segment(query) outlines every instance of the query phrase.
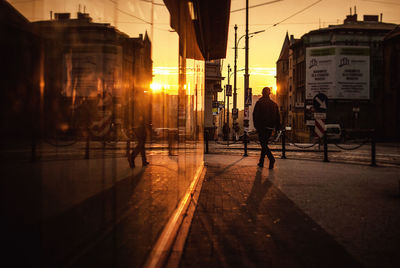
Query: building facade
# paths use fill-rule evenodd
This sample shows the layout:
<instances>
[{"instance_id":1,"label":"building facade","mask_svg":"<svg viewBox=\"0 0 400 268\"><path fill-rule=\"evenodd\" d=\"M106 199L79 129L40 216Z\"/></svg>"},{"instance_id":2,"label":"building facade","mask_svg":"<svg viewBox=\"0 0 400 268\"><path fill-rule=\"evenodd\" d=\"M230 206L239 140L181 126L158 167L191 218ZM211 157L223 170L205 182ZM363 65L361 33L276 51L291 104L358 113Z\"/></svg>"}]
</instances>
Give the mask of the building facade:
<instances>
[{"instance_id":1,"label":"building facade","mask_svg":"<svg viewBox=\"0 0 400 268\"><path fill-rule=\"evenodd\" d=\"M326 123L339 123L343 129L376 129L378 137L382 139L388 138L380 124L384 119L381 111L384 76L383 61L383 42L385 35L395 28L395 24L381 22L378 16L365 15L363 20L359 22L357 14L352 14L347 16L343 24L330 26L326 28L311 31L289 45L289 70L286 74L289 78L288 104L279 99L280 106L287 109L287 122L292 128L292 138L296 141L306 141L314 139L312 98L319 92L326 93L329 98ZM328 65L326 73L320 74L322 79L327 79L324 87L316 87L315 84L324 84L312 81L314 75L310 60L315 59L316 52L321 53L329 53L324 55L320 54L321 59L319 68L324 64ZM359 68L365 68L360 71L348 66L346 72L338 77L340 70L333 65L340 58L350 58L354 62L360 62L360 56L366 63ZM277 78L285 77L285 73L281 68L277 68ZM357 85L354 79L362 81ZM336 53L349 53L342 56ZM342 82L345 77L348 82ZM278 65L283 65L280 60ZM327 55L331 52L336 54ZM340 88L342 92L338 93Z\"/></svg>"},{"instance_id":2,"label":"building facade","mask_svg":"<svg viewBox=\"0 0 400 268\"><path fill-rule=\"evenodd\" d=\"M288 32L285 37L284 42L282 46L281 52L277 62L276 63L277 73L276 71L277 94L276 93L277 102L279 105L279 110L280 112L282 125L285 126L288 124L288 115L289 109L288 111L289 104L288 106L289 92L289 52L290 42Z\"/></svg>"},{"instance_id":3,"label":"building facade","mask_svg":"<svg viewBox=\"0 0 400 268\"><path fill-rule=\"evenodd\" d=\"M150 104L148 94L152 78L151 43L147 35L141 35L137 38L131 38L108 24L92 22L89 14L78 12L76 18L72 19L70 13L56 13L54 19L43 21L33 22L33 28L45 39L44 76L44 92L45 126L47 135L54 135L60 133L76 132L77 135L90 135L99 139L111 133L121 139L125 131L133 126L134 118L138 113L129 109L134 107L139 111L144 111L143 107L148 107L148 104L141 107L144 102ZM144 116L150 121L150 108Z\"/></svg>"},{"instance_id":4,"label":"building facade","mask_svg":"<svg viewBox=\"0 0 400 268\"><path fill-rule=\"evenodd\" d=\"M380 127L383 131L386 138L393 140L400 140L400 79L399 75L400 71L400 27L398 26L386 36L383 43L384 65L384 91L380 98L381 102L377 104L383 109L379 110L382 112L381 118L388 118L385 120L379 121Z\"/></svg>"},{"instance_id":5,"label":"building facade","mask_svg":"<svg viewBox=\"0 0 400 268\"><path fill-rule=\"evenodd\" d=\"M204 163L204 141L205 61L223 59L226 54L230 7L230 0L213 1L163 0L164 4L158 7L168 14L173 38L162 37L164 42L175 42L172 47L179 47L174 51L167 51L176 57L171 69L175 69L173 90L166 92L149 89L152 77L151 43L147 35L131 38L108 24L92 22L88 14L79 12L73 19L69 13L60 13L50 20L30 22L21 14L37 14L32 10L20 8L20 13L6 1L0 1L0 29L2 36L0 56L2 61L1 99L2 142L5 146L0 148L2 181L1 234L7 244L4 261L18 267L60 267L64 266L141 267L154 260L153 251L162 235L170 219L184 219L185 207L203 171ZM151 5L143 5L143 15L129 9L128 1L115 1L114 23L118 24L121 16L140 17L151 13ZM139 140L143 141L147 158L136 157L135 166L127 155L131 155ZM151 139L154 128L167 131L167 138ZM42 1L33 1L32 7L43 10L49 7ZM94 2L88 1L88 11L98 8ZM95 19L113 21L110 17L99 18Z\"/></svg>"},{"instance_id":6,"label":"building facade","mask_svg":"<svg viewBox=\"0 0 400 268\"><path fill-rule=\"evenodd\" d=\"M0 99L1 103L0 108L0 123L2 126L1 137L1 143L10 144L11 140L15 140L21 143L29 143L39 134L40 110L39 102L40 98L40 93L43 86L43 71L41 67L43 52L43 41L39 34L34 31L30 22L15 9L12 5L5 1L0 1L0 33L2 37L0 44L0 85Z\"/></svg>"}]
</instances>

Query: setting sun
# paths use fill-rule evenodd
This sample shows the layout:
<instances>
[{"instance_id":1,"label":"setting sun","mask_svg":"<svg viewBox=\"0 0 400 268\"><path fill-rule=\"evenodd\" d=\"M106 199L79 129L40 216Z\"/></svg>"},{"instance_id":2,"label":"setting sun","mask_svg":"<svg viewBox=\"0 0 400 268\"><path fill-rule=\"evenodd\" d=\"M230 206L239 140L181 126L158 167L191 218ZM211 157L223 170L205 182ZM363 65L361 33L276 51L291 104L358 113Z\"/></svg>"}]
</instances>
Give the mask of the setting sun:
<instances>
[{"instance_id":1,"label":"setting sun","mask_svg":"<svg viewBox=\"0 0 400 268\"><path fill-rule=\"evenodd\" d=\"M275 95L277 94L277 86L273 85L271 88L272 90L272 94Z\"/></svg>"},{"instance_id":2,"label":"setting sun","mask_svg":"<svg viewBox=\"0 0 400 268\"><path fill-rule=\"evenodd\" d=\"M157 93L162 91L163 86L161 84L154 82L150 85L150 87L153 93Z\"/></svg>"}]
</instances>

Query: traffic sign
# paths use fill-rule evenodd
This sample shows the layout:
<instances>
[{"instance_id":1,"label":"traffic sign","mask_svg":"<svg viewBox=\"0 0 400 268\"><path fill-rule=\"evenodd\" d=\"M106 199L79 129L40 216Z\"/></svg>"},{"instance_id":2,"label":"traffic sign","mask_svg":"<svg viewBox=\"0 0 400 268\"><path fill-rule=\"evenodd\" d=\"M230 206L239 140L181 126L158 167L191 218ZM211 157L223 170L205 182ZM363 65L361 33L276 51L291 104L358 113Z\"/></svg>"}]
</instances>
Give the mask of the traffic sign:
<instances>
[{"instance_id":1,"label":"traffic sign","mask_svg":"<svg viewBox=\"0 0 400 268\"><path fill-rule=\"evenodd\" d=\"M230 84L226 85L226 96L232 96L232 85L228 85Z\"/></svg>"},{"instance_id":2,"label":"traffic sign","mask_svg":"<svg viewBox=\"0 0 400 268\"><path fill-rule=\"evenodd\" d=\"M314 113L314 119L326 119L326 113Z\"/></svg>"},{"instance_id":3,"label":"traffic sign","mask_svg":"<svg viewBox=\"0 0 400 268\"><path fill-rule=\"evenodd\" d=\"M316 112L326 112L327 108L328 101L328 97L324 94L322 93L318 93L318 94L314 96L313 101L313 106Z\"/></svg>"},{"instance_id":4,"label":"traffic sign","mask_svg":"<svg viewBox=\"0 0 400 268\"><path fill-rule=\"evenodd\" d=\"M237 108L233 108L232 111L232 117L235 119L239 118L238 117L238 109Z\"/></svg>"},{"instance_id":5,"label":"traffic sign","mask_svg":"<svg viewBox=\"0 0 400 268\"><path fill-rule=\"evenodd\" d=\"M246 107L244 109L244 119L247 120L249 119L249 109L250 108Z\"/></svg>"},{"instance_id":6,"label":"traffic sign","mask_svg":"<svg viewBox=\"0 0 400 268\"><path fill-rule=\"evenodd\" d=\"M315 132L319 138L322 138L324 136L325 130L325 120L323 119L315 119Z\"/></svg>"},{"instance_id":7,"label":"traffic sign","mask_svg":"<svg viewBox=\"0 0 400 268\"><path fill-rule=\"evenodd\" d=\"M251 106L252 104L252 88L247 88L245 91L245 106Z\"/></svg>"}]
</instances>

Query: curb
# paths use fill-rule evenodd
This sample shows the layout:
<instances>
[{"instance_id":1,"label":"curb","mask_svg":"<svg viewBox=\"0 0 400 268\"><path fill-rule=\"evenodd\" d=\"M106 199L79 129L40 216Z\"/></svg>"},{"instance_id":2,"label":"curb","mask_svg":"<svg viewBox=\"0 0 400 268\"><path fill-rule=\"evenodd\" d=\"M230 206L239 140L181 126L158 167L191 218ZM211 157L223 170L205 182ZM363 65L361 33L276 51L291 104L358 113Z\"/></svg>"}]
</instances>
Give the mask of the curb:
<instances>
[{"instance_id":1,"label":"curb","mask_svg":"<svg viewBox=\"0 0 400 268\"><path fill-rule=\"evenodd\" d=\"M156 242L145 263L144 268L159 268L167 266L170 267L178 267L185 242L197 203L197 199L193 199L199 196L200 191L204 178L205 171L204 161L197 170L193 180L177 207L171 216Z\"/></svg>"}]
</instances>

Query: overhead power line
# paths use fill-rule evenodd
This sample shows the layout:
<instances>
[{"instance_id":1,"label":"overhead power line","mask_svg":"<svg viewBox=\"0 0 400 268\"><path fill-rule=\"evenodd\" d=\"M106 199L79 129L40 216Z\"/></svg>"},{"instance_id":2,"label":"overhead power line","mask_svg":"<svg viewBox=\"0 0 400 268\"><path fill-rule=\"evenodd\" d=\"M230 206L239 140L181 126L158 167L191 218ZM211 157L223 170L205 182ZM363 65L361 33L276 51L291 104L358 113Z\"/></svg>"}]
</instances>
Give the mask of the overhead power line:
<instances>
[{"instance_id":1,"label":"overhead power line","mask_svg":"<svg viewBox=\"0 0 400 268\"><path fill-rule=\"evenodd\" d=\"M150 0L142 0L140 1L150 3L157 6L165 6L165 5L161 3L157 3L153 2Z\"/></svg>"},{"instance_id":2,"label":"overhead power line","mask_svg":"<svg viewBox=\"0 0 400 268\"><path fill-rule=\"evenodd\" d=\"M118 8L117 9L118 11L124 14L139 20L147 24L151 24L151 22L149 22L139 17L127 12L122 10Z\"/></svg>"},{"instance_id":3,"label":"overhead power line","mask_svg":"<svg viewBox=\"0 0 400 268\"><path fill-rule=\"evenodd\" d=\"M117 6L116 10L128 16L132 17L141 21L147 24L151 24L151 22L149 22L137 16L125 11L120 9ZM114 0L108 0L111 2L115 4L116 6L118 3L118 2Z\"/></svg>"},{"instance_id":4,"label":"overhead power line","mask_svg":"<svg viewBox=\"0 0 400 268\"><path fill-rule=\"evenodd\" d=\"M251 8L253 8L266 5L271 4L277 2L284 1L282 0L273 0L275 1L271 1L259 4L252 6L247 7L250 9ZM247 8L242 8L240 9L239 9L231 11L231 13L232 13L245 10Z\"/></svg>"},{"instance_id":5,"label":"overhead power line","mask_svg":"<svg viewBox=\"0 0 400 268\"><path fill-rule=\"evenodd\" d=\"M400 7L400 3L389 2L385 1L371 0L362 0L366 2L371 2L383 4L395 5L399 5Z\"/></svg>"},{"instance_id":6,"label":"overhead power line","mask_svg":"<svg viewBox=\"0 0 400 268\"><path fill-rule=\"evenodd\" d=\"M27 3L36 2L36 0L23 0L21 1L11 1L10 4L18 4Z\"/></svg>"},{"instance_id":7,"label":"overhead power line","mask_svg":"<svg viewBox=\"0 0 400 268\"><path fill-rule=\"evenodd\" d=\"M318 24L323 22L324 23L338 23L338 20L334 21L324 21L318 22L320 21L308 22L292 22L282 23L280 24L287 25L303 25ZM253 24L248 24L251 26L272 26L276 24L274 23L258 23ZM243 26L246 24L238 24L238 26Z\"/></svg>"},{"instance_id":8,"label":"overhead power line","mask_svg":"<svg viewBox=\"0 0 400 268\"><path fill-rule=\"evenodd\" d=\"M311 4L297 12L296 12L288 17L274 24L270 27L268 28L274 27L280 24L285 21L286 21L295 16L312 7L322 1L323 0L319 0Z\"/></svg>"}]
</instances>

